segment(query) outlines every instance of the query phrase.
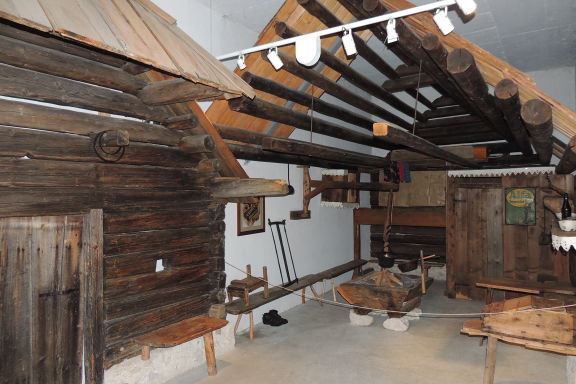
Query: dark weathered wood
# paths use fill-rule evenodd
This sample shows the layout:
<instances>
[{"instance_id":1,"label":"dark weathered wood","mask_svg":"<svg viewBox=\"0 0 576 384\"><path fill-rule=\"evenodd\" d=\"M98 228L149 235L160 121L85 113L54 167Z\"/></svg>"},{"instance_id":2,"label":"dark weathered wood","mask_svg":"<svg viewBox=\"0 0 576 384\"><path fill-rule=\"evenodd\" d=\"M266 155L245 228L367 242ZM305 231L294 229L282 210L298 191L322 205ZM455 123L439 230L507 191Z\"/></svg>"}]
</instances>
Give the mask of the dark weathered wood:
<instances>
[{"instance_id":1,"label":"dark weathered wood","mask_svg":"<svg viewBox=\"0 0 576 384\"><path fill-rule=\"evenodd\" d=\"M100 139L98 140L100 145L105 148L120 147L124 147L129 145L130 141L128 132L123 130L109 130L111 131L106 131L102 134Z\"/></svg>"},{"instance_id":2,"label":"dark weathered wood","mask_svg":"<svg viewBox=\"0 0 576 384\"><path fill-rule=\"evenodd\" d=\"M177 145L183 134L167 129L161 125L144 123L132 120L85 113L9 100L0 100L0 125L15 126L83 135L118 129L127 131L132 141L144 142L167 145Z\"/></svg>"},{"instance_id":3,"label":"dark weathered wood","mask_svg":"<svg viewBox=\"0 0 576 384\"><path fill-rule=\"evenodd\" d=\"M300 78L309 82L322 89L327 93L349 104L367 112L371 113L395 124L406 126L407 122L398 117L394 114L371 102L361 99L353 92L337 84L316 71L304 67L297 63L294 59L280 51L279 54L284 64L283 69Z\"/></svg>"},{"instance_id":4,"label":"dark weathered wood","mask_svg":"<svg viewBox=\"0 0 576 384\"><path fill-rule=\"evenodd\" d=\"M164 110L147 106L136 96L74 81L63 78L19 68L4 65L0 65L0 95L42 101L56 104L76 107L156 121L162 121L169 116Z\"/></svg>"},{"instance_id":5,"label":"dark weathered wood","mask_svg":"<svg viewBox=\"0 0 576 384\"><path fill-rule=\"evenodd\" d=\"M289 164L314 166L318 167L334 169L355 169L356 167L350 164L338 162L332 162L313 157L293 155L294 154L281 154L268 151L264 151L260 145L243 145L231 143L227 143L230 149L238 159L268 162L273 163Z\"/></svg>"},{"instance_id":6,"label":"dark weathered wood","mask_svg":"<svg viewBox=\"0 0 576 384\"><path fill-rule=\"evenodd\" d=\"M193 136L186 136L181 139L178 147L183 152L196 154L197 153L209 153L213 151L215 147L214 139L209 135L197 135Z\"/></svg>"},{"instance_id":7,"label":"dark weathered wood","mask_svg":"<svg viewBox=\"0 0 576 384\"><path fill-rule=\"evenodd\" d=\"M443 107L458 106L458 104L453 98L446 96L440 96L432 102L433 106L437 108Z\"/></svg>"},{"instance_id":8,"label":"dark weathered wood","mask_svg":"<svg viewBox=\"0 0 576 384\"><path fill-rule=\"evenodd\" d=\"M106 213L104 219L104 230L106 234L152 230L160 228L166 229L190 228L209 225L216 217L215 204L206 205L198 202L197 206L190 210L172 210L149 212Z\"/></svg>"},{"instance_id":9,"label":"dark weathered wood","mask_svg":"<svg viewBox=\"0 0 576 384\"><path fill-rule=\"evenodd\" d=\"M370 48L366 42L361 38L357 34L353 33L355 43L359 56L363 57L367 62L387 77L393 79L398 78L399 74L384 60L380 56L377 52ZM327 8L317 0L298 0L299 5L306 9L308 13L309 13L315 17L328 27L336 27L345 24ZM420 94L418 96L418 100L429 108L432 108L431 102L427 98ZM417 94L416 90L412 89L406 92L411 96L416 98Z\"/></svg>"},{"instance_id":10,"label":"dark weathered wood","mask_svg":"<svg viewBox=\"0 0 576 384\"><path fill-rule=\"evenodd\" d=\"M122 70L130 74L135 75L139 75L139 74L155 69L152 67L150 67L138 62L132 62L128 61L128 62L121 66Z\"/></svg>"},{"instance_id":11,"label":"dark weathered wood","mask_svg":"<svg viewBox=\"0 0 576 384\"><path fill-rule=\"evenodd\" d=\"M388 91L392 93L405 91L409 89L420 87L421 88L426 87L432 85L436 83L434 79L425 73L421 73L423 74L418 74L401 77L394 79L388 80L383 83L383 88Z\"/></svg>"},{"instance_id":12,"label":"dark weathered wood","mask_svg":"<svg viewBox=\"0 0 576 384\"><path fill-rule=\"evenodd\" d=\"M514 137L516 142L521 150L526 155L530 155L533 153L528 136L526 128L520 116L521 105L519 95L518 85L513 80L507 79L502 79L496 86L494 92L496 103L502 112Z\"/></svg>"},{"instance_id":13,"label":"dark weathered wood","mask_svg":"<svg viewBox=\"0 0 576 384\"><path fill-rule=\"evenodd\" d=\"M389 164L389 161L380 157L344 150L334 148L316 144L293 140L273 137L265 137L262 141L262 148L265 150L290 154L309 156L328 160L329 161L349 163L358 167L383 168Z\"/></svg>"},{"instance_id":14,"label":"dark weathered wood","mask_svg":"<svg viewBox=\"0 0 576 384\"><path fill-rule=\"evenodd\" d=\"M165 126L170 129L183 130L191 130L197 127L199 123L198 118L193 114L186 114L184 115L180 115L172 117L165 120L164 125Z\"/></svg>"},{"instance_id":15,"label":"dark weathered wood","mask_svg":"<svg viewBox=\"0 0 576 384\"><path fill-rule=\"evenodd\" d=\"M276 300L292 293L292 291L298 291L324 279L331 279L366 264L366 260L355 260L329 269L319 273L307 275L298 279L297 283L290 286L288 290L278 287L274 287L269 290L269 296L265 299L262 291L251 295L249 300L250 304L246 305L243 300L238 299L226 304L226 311L231 314L236 315L248 312L265 304Z\"/></svg>"},{"instance_id":16,"label":"dark weathered wood","mask_svg":"<svg viewBox=\"0 0 576 384\"><path fill-rule=\"evenodd\" d=\"M471 135L490 134L495 134L502 137L496 133L489 127L485 126L483 122L469 125L455 125L426 128L417 129L416 132L417 135L423 138L430 139L439 138L449 136L461 136L469 134Z\"/></svg>"},{"instance_id":17,"label":"dark weathered wood","mask_svg":"<svg viewBox=\"0 0 576 384\"><path fill-rule=\"evenodd\" d=\"M81 319L84 341L84 358L86 382L95 384L104 383L104 352L105 348L104 337L104 303L103 288L104 274L103 251L103 215L102 210L91 210L89 214L85 216L84 222L82 254L82 262L81 266L82 272L81 290L82 294Z\"/></svg>"},{"instance_id":18,"label":"dark weathered wood","mask_svg":"<svg viewBox=\"0 0 576 384\"><path fill-rule=\"evenodd\" d=\"M576 136L571 138L565 150L563 155L555 169L556 174L569 174L576 170Z\"/></svg>"},{"instance_id":19,"label":"dark weathered wood","mask_svg":"<svg viewBox=\"0 0 576 384\"><path fill-rule=\"evenodd\" d=\"M381 87L376 83L357 71L328 51L322 48L321 50L320 61L340 74L342 78L346 79L350 83L376 97L405 114L412 117L415 113L414 107L407 104L396 96ZM278 22L275 26L276 33L283 38L290 38L302 35L284 22ZM395 124L405 127L409 126L408 122L401 123L396 121ZM420 112L416 112L417 119L421 121L422 117Z\"/></svg>"},{"instance_id":20,"label":"dark weathered wood","mask_svg":"<svg viewBox=\"0 0 576 384\"><path fill-rule=\"evenodd\" d=\"M448 107L440 108L433 110L428 110L424 112L424 117L425 121L432 119L442 118L447 117L451 117L468 114L467 110L460 106L450 106Z\"/></svg>"},{"instance_id":21,"label":"dark weathered wood","mask_svg":"<svg viewBox=\"0 0 576 384\"><path fill-rule=\"evenodd\" d=\"M449 53L446 59L446 67L448 71L452 76L475 109L479 110L482 115L492 124L497 131L506 137L508 141L515 141L501 113L495 106L493 99L489 94L487 85L480 71L477 66L473 56L468 50L459 48L454 50Z\"/></svg>"},{"instance_id":22,"label":"dark weathered wood","mask_svg":"<svg viewBox=\"0 0 576 384\"><path fill-rule=\"evenodd\" d=\"M553 130L552 117L552 108L546 103L537 99L532 99L522 105L521 112L521 116L530 134L531 141L534 148L537 153L542 164L547 165L549 164L552 156L553 143L551 139Z\"/></svg>"},{"instance_id":23,"label":"dark weathered wood","mask_svg":"<svg viewBox=\"0 0 576 384\"><path fill-rule=\"evenodd\" d=\"M410 66L405 64L399 64L395 69L396 72L399 77L411 76L412 75L419 74L420 70L419 66L415 65Z\"/></svg>"},{"instance_id":24,"label":"dark weathered wood","mask_svg":"<svg viewBox=\"0 0 576 384\"><path fill-rule=\"evenodd\" d=\"M311 130L311 118L306 114L290 110L262 100L256 97L252 100L245 97L229 100L228 102L230 109L257 117L278 122L289 125L302 130ZM317 133L361 144L378 146L385 149L390 148L389 145L377 142L371 136L354 131L351 129L317 118L313 118L312 130Z\"/></svg>"},{"instance_id":25,"label":"dark weathered wood","mask_svg":"<svg viewBox=\"0 0 576 384\"><path fill-rule=\"evenodd\" d=\"M223 92L216 88L199 83L193 83L184 79L171 79L155 82L150 84L138 92L138 96L146 105L164 105L184 102L198 100L210 100L221 97Z\"/></svg>"},{"instance_id":26,"label":"dark weathered wood","mask_svg":"<svg viewBox=\"0 0 576 384\"><path fill-rule=\"evenodd\" d=\"M134 94L147 85L147 81L132 75L120 69L69 54L0 35L0 62L14 66L44 73L93 84Z\"/></svg>"},{"instance_id":27,"label":"dark weathered wood","mask_svg":"<svg viewBox=\"0 0 576 384\"><path fill-rule=\"evenodd\" d=\"M236 198L245 197L274 196L284 196L288 194L288 183L284 180L275 180L251 178L249 179L223 178L219 178L214 181L211 188L211 194L216 199Z\"/></svg>"},{"instance_id":28,"label":"dark weathered wood","mask_svg":"<svg viewBox=\"0 0 576 384\"><path fill-rule=\"evenodd\" d=\"M502 140L502 136L496 132L489 133L484 133L472 134L458 135L448 136L433 138L429 138L429 141L437 145L465 144L469 143L486 142L491 141Z\"/></svg>"},{"instance_id":29,"label":"dark weathered wood","mask_svg":"<svg viewBox=\"0 0 576 384\"><path fill-rule=\"evenodd\" d=\"M462 158L450 152L446 151L427 141L417 136L411 134L398 128L392 127L384 123L376 123L374 126L374 135L376 137L394 144L403 145L407 147L430 156L443 159L453 163L473 168L478 168L477 164L471 161Z\"/></svg>"},{"instance_id":30,"label":"dark weathered wood","mask_svg":"<svg viewBox=\"0 0 576 384\"><path fill-rule=\"evenodd\" d=\"M371 120L352 111L346 110L341 107L324 101L318 98L312 96L304 92L286 87L284 85L248 72L246 72L241 76L246 82L256 89L299 104L311 108L316 112L342 120L354 125L370 130L374 122Z\"/></svg>"},{"instance_id":31,"label":"dark weathered wood","mask_svg":"<svg viewBox=\"0 0 576 384\"><path fill-rule=\"evenodd\" d=\"M419 129L424 129L438 127L453 126L457 125L465 127L469 125L477 125L479 124L486 125L483 120L473 115L462 115L464 116L449 117L437 119L429 120L424 123L417 123L416 128Z\"/></svg>"}]
</instances>

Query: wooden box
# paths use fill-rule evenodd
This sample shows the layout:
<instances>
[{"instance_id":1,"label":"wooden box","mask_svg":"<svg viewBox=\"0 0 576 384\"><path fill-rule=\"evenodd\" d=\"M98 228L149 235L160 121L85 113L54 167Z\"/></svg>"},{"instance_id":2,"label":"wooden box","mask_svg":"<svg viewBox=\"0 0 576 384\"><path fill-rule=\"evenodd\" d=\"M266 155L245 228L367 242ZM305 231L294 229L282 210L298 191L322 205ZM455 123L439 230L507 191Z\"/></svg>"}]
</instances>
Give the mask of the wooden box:
<instances>
[{"instance_id":1,"label":"wooden box","mask_svg":"<svg viewBox=\"0 0 576 384\"><path fill-rule=\"evenodd\" d=\"M492 303L485 306L483 312L490 312L495 314L483 315L482 330L516 337L565 344L573 344L574 338L574 314L564 308L560 309L533 311L529 310L536 308L550 308L565 305L563 299L552 299L533 296L524 296L518 298ZM498 312L510 311L506 313L498 313Z\"/></svg>"}]
</instances>

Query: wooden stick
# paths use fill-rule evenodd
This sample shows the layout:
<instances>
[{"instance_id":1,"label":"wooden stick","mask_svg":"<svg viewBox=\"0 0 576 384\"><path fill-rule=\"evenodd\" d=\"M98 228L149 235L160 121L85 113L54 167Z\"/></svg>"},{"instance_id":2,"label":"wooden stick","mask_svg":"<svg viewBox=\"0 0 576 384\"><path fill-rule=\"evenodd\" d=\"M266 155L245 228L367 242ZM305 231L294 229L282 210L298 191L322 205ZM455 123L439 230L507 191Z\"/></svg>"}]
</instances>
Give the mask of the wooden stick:
<instances>
[{"instance_id":1,"label":"wooden stick","mask_svg":"<svg viewBox=\"0 0 576 384\"><path fill-rule=\"evenodd\" d=\"M306 292L305 294L306 290L306 287L304 287L301 292L301 304L305 304L306 300L306 296L305 298Z\"/></svg>"},{"instance_id":2,"label":"wooden stick","mask_svg":"<svg viewBox=\"0 0 576 384\"><path fill-rule=\"evenodd\" d=\"M234 335L236 335L237 331L241 321L243 315L241 312L237 317L234 329Z\"/></svg>"},{"instance_id":3,"label":"wooden stick","mask_svg":"<svg viewBox=\"0 0 576 384\"><path fill-rule=\"evenodd\" d=\"M141 359L146 361L150 359L150 346L142 346L141 355Z\"/></svg>"},{"instance_id":4,"label":"wooden stick","mask_svg":"<svg viewBox=\"0 0 576 384\"><path fill-rule=\"evenodd\" d=\"M317 293L313 285L311 285L310 288L315 298L318 299L318 302L320 306L323 306L323 301Z\"/></svg>"},{"instance_id":5,"label":"wooden stick","mask_svg":"<svg viewBox=\"0 0 576 384\"><path fill-rule=\"evenodd\" d=\"M265 281L264 290L264 298L268 298L269 296L269 288L268 277L267 266L263 266L263 280Z\"/></svg>"},{"instance_id":6,"label":"wooden stick","mask_svg":"<svg viewBox=\"0 0 576 384\"><path fill-rule=\"evenodd\" d=\"M333 301L337 301L335 286L334 278L333 280L332 278L331 283L332 289Z\"/></svg>"},{"instance_id":7,"label":"wooden stick","mask_svg":"<svg viewBox=\"0 0 576 384\"><path fill-rule=\"evenodd\" d=\"M213 333L209 332L203 336L204 342L205 352L207 367L209 376L214 376L217 374L217 370L215 354L213 335Z\"/></svg>"},{"instance_id":8,"label":"wooden stick","mask_svg":"<svg viewBox=\"0 0 576 384\"><path fill-rule=\"evenodd\" d=\"M494 380L496 361L497 347L497 343L498 339L492 336L488 336L488 340L486 352L485 368L483 380L483 384L493 384Z\"/></svg>"},{"instance_id":9,"label":"wooden stick","mask_svg":"<svg viewBox=\"0 0 576 384\"><path fill-rule=\"evenodd\" d=\"M253 311L250 311L249 314L249 335L250 343L253 343L254 339L254 324L253 315Z\"/></svg>"},{"instance_id":10,"label":"wooden stick","mask_svg":"<svg viewBox=\"0 0 576 384\"><path fill-rule=\"evenodd\" d=\"M424 262L423 250L421 250L420 253L420 260L421 274L421 278L422 294L426 294L426 281L424 269L425 269Z\"/></svg>"}]
</instances>

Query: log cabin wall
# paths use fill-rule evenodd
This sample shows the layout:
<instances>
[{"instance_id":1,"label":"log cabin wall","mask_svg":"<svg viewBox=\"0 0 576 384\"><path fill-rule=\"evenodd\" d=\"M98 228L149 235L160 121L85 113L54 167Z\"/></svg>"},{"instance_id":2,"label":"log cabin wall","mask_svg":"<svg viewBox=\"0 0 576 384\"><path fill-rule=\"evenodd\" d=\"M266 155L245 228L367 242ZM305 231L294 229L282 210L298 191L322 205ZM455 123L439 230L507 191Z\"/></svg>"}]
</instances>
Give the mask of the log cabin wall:
<instances>
[{"instance_id":1,"label":"log cabin wall","mask_svg":"<svg viewBox=\"0 0 576 384\"><path fill-rule=\"evenodd\" d=\"M161 124L176 114L170 108L146 106L135 94L148 82L121 68L143 69L138 65L127 66L123 59L54 38L0 23L0 96L50 103L42 105L11 99L0 99L0 192L3 197L0 206L0 217L79 214L93 208L102 208L104 212L104 247L105 365L110 366L139 352L132 341L134 337L192 316L206 313L210 305L223 299L222 290L225 285L224 262L224 205L210 197L210 183L218 174L218 163L210 153L185 153L178 149L179 139L190 134L195 119L179 122L178 129L169 129ZM95 134L106 131L127 133L130 142L122 158L116 162L104 162L96 154L94 148ZM82 108L82 112L61 108L52 104ZM157 260L161 260L164 271L156 272ZM94 112L115 114L119 117L101 116Z\"/></svg>"},{"instance_id":2,"label":"log cabin wall","mask_svg":"<svg viewBox=\"0 0 576 384\"><path fill-rule=\"evenodd\" d=\"M412 181L408 183L400 183L400 188L394 197L394 208L390 238L390 251L395 258L402 259L411 259L419 256L421 249L425 255L435 254L441 257L438 261L444 261L446 254L445 201L445 195L446 172L442 171L411 172ZM370 225L370 249L371 257L376 258L384 252L384 225ZM387 202L386 192L371 192L370 201L372 209L382 209L384 216ZM372 179L376 180L377 175L372 174Z\"/></svg>"},{"instance_id":3,"label":"log cabin wall","mask_svg":"<svg viewBox=\"0 0 576 384\"><path fill-rule=\"evenodd\" d=\"M517 175L491 178L448 178L447 205L447 285L446 294L451 297L483 299L483 290L475 287L475 282L482 277L503 277L521 280L556 279L562 282L569 282L567 256L553 250L551 246L550 229L555 221L553 213L544 208L543 199L546 195L556 195L550 188L550 181L556 189L574 194L574 180L572 175ZM505 225L505 189L513 187L536 187L536 225Z\"/></svg>"}]
</instances>

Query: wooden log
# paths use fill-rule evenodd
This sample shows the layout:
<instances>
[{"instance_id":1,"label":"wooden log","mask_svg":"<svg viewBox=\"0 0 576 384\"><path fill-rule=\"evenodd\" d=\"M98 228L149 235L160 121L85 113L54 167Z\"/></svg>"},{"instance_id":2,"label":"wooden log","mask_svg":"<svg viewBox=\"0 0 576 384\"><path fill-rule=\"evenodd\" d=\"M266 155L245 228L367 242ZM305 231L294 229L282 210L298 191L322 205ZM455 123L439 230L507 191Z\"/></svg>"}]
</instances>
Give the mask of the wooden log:
<instances>
[{"instance_id":1,"label":"wooden log","mask_svg":"<svg viewBox=\"0 0 576 384\"><path fill-rule=\"evenodd\" d=\"M553 130L552 115L552 109L549 104L537 99L532 99L522 105L521 112L521 116L530 134L532 144L542 164L549 165L552 155L552 134Z\"/></svg>"},{"instance_id":2,"label":"wooden log","mask_svg":"<svg viewBox=\"0 0 576 384\"><path fill-rule=\"evenodd\" d=\"M442 149L428 141L394 127L390 127L388 124L382 123L376 123L374 126L374 135L378 138L395 144L407 146L407 147L435 158L440 158L456 164L472 168L478 168L478 164L460 157Z\"/></svg>"},{"instance_id":3,"label":"wooden log","mask_svg":"<svg viewBox=\"0 0 576 384\"><path fill-rule=\"evenodd\" d=\"M468 111L464 108L460 106L450 106L448 107L440 108L432 110L428 110L424 112L424 120L427 121L431 119L434 119L448 117L453 117L468 114Z\"/></svg>"},{"instance_id":4,"label":"wooden log","mask_svg":"<svg viewBox=\"0 0 576 384\"><path fill-rule=\"evenodd\" d=\"M279 55L284 63L282 69L300 78L309 82L322 89L327 93L349 104L369 113L373 114L394 124L402 125L406 126L407 122L392 113L373 103L359 98L358 95L315 71L302 66L289 56L279 51Z\"/></svg>"},{"instance_id":5,"label":"wooden log","mask_svg":"<svg viewBox=\"0 0 576 384\"><path fill-rule=\"evenodd\" d=\"M138 92L138 96L146 105L164 105L199 100L213 100L222 96L223 92L216 88L202 84L193 82L183 79L172 79L155 82L148 85Z\"/></svg>"},{"instance_id":6,"label":"wooden log","mask_svg":"<svg viewBox=\"0 0 576 384\"><path fill-rule=\"evenodd\" d=\"M139 100L136 96L74 81L63 78L5 65L0 65L0 95L46 102L60 105L71 106L115 114L156 121L162 121L168 117L167 111L147 106Z\"/></svg>"},{"instance_id":7,"label":"wooden log","mask_svg":"<svg viewBox=\"0 0 576 384\"><path fill-rule=\"evenodd\" d=\"M324 101L318 98L312 96L304 92L286 87L284 85L248 72L245 72L241 77L250 85L256 89L296 103L309 108L313 106L313 110L322 114L333 117L365 129L371 130L374 122L354 112Z\"/></svg>"},{"instance_id":8,"label":"wooden log","mask_svg":"<svg viewBox=\"0 0 576 384\"><path fill-rule=\"evenodd\" d=\"M345 79L352 84L393 107L405 114L412 117L415 113L414 108L402 101L397 97L390 93L368 78L352 68L346 63L339 59L334 55L321 47L320 61L340 74ZM276 33L283 38L290 38L300 36L300 33L283 22L278 22L275 26ZM407 121L402 124L396 122L394 123L406 128L410 125ZM423 115L419 112L416 112L417 119L421 120Z\"/></svg>"},{"instance_id":9,"label":"wooden log","mask_svg":"<svg viewBox=\"0 0 576 384\"><path fill-rule=\"evenodd\" d=\"M453 126L465 126L477 124L479 123L483 125L486 125L483 120L473 115L462 115L464 116L449 117L438 119L429 120L424 123L417 123L417 129L425 129L438 127Z\"/></svg>"},{"instance_id":10,"label":"wooden log","mask_svg":"<svg viewBox=\"0 0 576 384\"><path fill-rule=\"evenodd\" d=\"M188 114L180 115L172 117L165 120L164 124L167 128L171 129L180 130L191 130L197 127L199 124L198 118L193 114Z\"/></svg>"},{"instance_id":11,"label":"wooden log","mask_svg":"<svg viewBox=\"0 0 576 384\"><path fill-rule=\"evenodd\" d=\"M287 195L289 193L287 181L283 180L273 180L253 178L248 179L226 178L217 178L212 185L211 194L215 199L250 197L257 197L264 196L268 197L283 196Z\"/></svg>"},{"instance_id":12,"label":"wooden log","mask_svg":"<svg viewBox=\"0 0 576 384\"><path fill-rule=\"evenodd\" d=\"M90 60L58 51L0 35L0 62L14 66L48 74L102 86L134 94L147 85L147 81L132 75L118 68L112 67Z\"/></svg>"},{"instance_id":13,"label":"wooden log","mask_svg":"<svg viewBox=\"0 0 576 384\"><path fill-rule=\"evenodd\" d=\"M361 38L357 35L353 33L354 41L359 55L367 61L371 65L387 77L393 79L398 78L399 74L376 52ZM298 0L299 5L306 9L308 13L309 13L315 17L328 27L336 27L345 24L327 8L317 0ZM433 108L431 102L425 97L419 93L418 99L421 103L429 108ZM413 89L411 89L406 92L415 99L418 93Z\"/></svg>"},{"instance_id":14,"label":"wooden log","mask_svg":"<svg viewBox=\"0 0 576 384\"><path fill-rule=\"evenodd\" d=\"M336 162L340 161L351 164L357 167L379 168L383 168L389 165L389 161L381 157L374 156L325 146L306 142L280 138L274 137L265 137L262 141L262 146L263 150L314 157Z\"/></svg>"},{"instance_id":15,"label":"wooden log","mask_svg":"<svg viewBox=\"0 0 576 384\"><path fill-rule=\"evenodd\" d=\"M193 136L189 136L183 137L180 141L179 145L179 149L184 152L196 154L197 153L209 153L213 151L215 147L214 139L209 135L197 135Z\"/></svg>"},{"instance_id":16,"label":"wooden log","mask_svg":"<svg viewBox=\"0 0 576 384\"><path fill-rule=\"evenodd\" d=\"M395 69L396 72L399 77L411 76L417 74L421 71L420 70L419 66L415 65L399 64Z\"/></svg>"},{"instance_id":17,"label":"wooden log","mask_svg":"<svg viewBox=\"0 0 576 384\"><path fill-rule=\"evenodd\" d=\"M502 140L502 136L496 132L490 132L488 133L482 133L462 135L445 136L441 137L430 138L427 140L436 145L443 145L466 144L470 144L480 142L487 142L491 141Z\"/></svg>"},{"instance_id":18,"label":"wooden log","mask_svg":"<svg viewBox=\"0 0 576 384\"><path fill-rule=\"evenodd\" d=\"M519 95L518 86L513 80L507 79L502 79L497 85L494 92L496 103L502 112L514 137L516 142L521 150L526 155L530 155L533 153L528 136L526 128L520 116L521 105Z\"/></svg>"},{"instance_id":19,"label":"wooden log","mask_svg":"<svg viewBox=\"0 0 576 384\"><path fill-rule=\"evenodd\" d=\"M263 150L261 146L257 145L244 145L228 143L228 146L234 155L239 159L268 162L273 163L288 164L312 166L333 169L355 169L354 165L338 162L331 162L313 157L301 156L289 154L281 154Z\"/></svg>"},{"instance_id":20,"label":"wooden log","mask_svg":"<svg viewBox=\"0 0 576 384\"><path fill-rule=\"evenodd\" d=\"M394 79L388 80L383 83L383 88L392 93L405 91L409 89L415 88L419 86L421 88L426 87L432 85L436 83L434 79L425 73L411 75Z\"/></svg>"},{"instance_id":21,"label":"wooden log","mask_svg":"<svg viewBox=\"0 0 576 384\"><path fill-rule=\"evenodd\" d=\"M558 174L569 174L576 170L576 135L570 139L570 140L567 146L561 159L556 167L555 172Z\"/></svg>"},{"instance_id":22,"label":"wooden log","mask_svg":"<svg viewBox=\"0 0 576 384\"><path fill-rule=\"evenodd\" d=\"M138 62L134 62L128 61L121 67L123 71L133 75L139 75L139 74L147 72L155 69L152 67L150 67Z\"/></svg>"},{"instance_id":23,"label":"wooden log","mask_svg":"<svg viewBox=\"0 0 576 384\"><path fill-rule=\"evenodd\" d=\"M132 141L143 142L175 146L183 135L157 124L144 123L138 121L91 114L27 103L0 99L0 125L15 126L50 131L69 133L88 136L92 133L118 129L128 133Z\"/></svg>"},{"instance_id":24,"label":"wooden log","mask_svg":"<svg viewBox=\"0 0 576 384\"><path fill-rule=\"evenodd\" d=\"M446 59L446 66L448 71L452 76L473 106L493 125L495 130L502 134L509 141L514 142L515 140L503 118L501 112L496 108L492 98L488 93L488 88L484 79L477 66L473 56L470 52L465 49L456 49L449 53Z\"/></svg>"},{"instance_id":25,"label":"wooden log","mask_svg":"<svg viewBox=\"0 0 576 384\"><path fill-rule=\"evenodd\" d=\"M233 99L228 101L230 109L253 116L286 124L302 130L311 130L311 117L305 114L287 109L265 101L258 98L251 100L245 97ZM379 143L371 136L357 132L339 125L315 118L312 121L312 130L317 133L369 146L374 145L384 149L391 148L387 143Z\"/></svg>"},{"instance_id":26,"label":"wooden log","mask_svg":"<svg viewBox=\"0 0 576 384\"><path fill-rule=\"evenodd\" d=\"M455 106L459 106L457 102L452 98L447 96L440 96L432 102L432 104L435 108L446 107Z\"/></svg>"},{"instance_id":27,"label":"wooden log","mask_svg":"<svg viewBox=\"0 0 576 384\"><path fill-rule=\"evenodd\" d=\"M416 132L417 135L423 138L437 138L449 136L460 136L469 134L472 135L489 134L493 133L497 135L501 138L501 136L494 132L491 127L485 126L482 121L481 123L468 126L446 126L434 127L422 129L417 129Z\"/></svg>"}]
</instances>

